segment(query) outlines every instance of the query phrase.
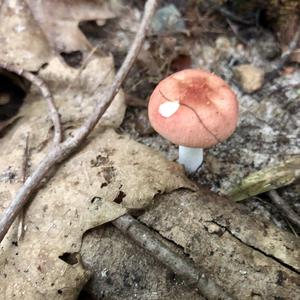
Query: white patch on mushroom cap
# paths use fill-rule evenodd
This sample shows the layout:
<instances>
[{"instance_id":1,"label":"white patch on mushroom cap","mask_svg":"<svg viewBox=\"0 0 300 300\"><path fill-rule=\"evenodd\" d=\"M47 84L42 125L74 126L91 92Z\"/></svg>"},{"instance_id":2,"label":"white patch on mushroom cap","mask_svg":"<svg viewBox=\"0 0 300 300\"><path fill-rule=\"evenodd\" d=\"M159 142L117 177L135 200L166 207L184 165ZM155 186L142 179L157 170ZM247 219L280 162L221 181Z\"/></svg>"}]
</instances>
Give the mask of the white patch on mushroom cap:
<instances>
[{"instance_id":1,"label":"white patch on mushroom cap","mask_svg":"<svg viewBox=\"0 0 300 300\"><path fill-rule=\"evenodd\" d=\"M180 105L179 101L167 101L165 102L159 106L159 111L160 115L166 118L170 117L171 116L179 109Z\"/></svg>"}]
</instances>

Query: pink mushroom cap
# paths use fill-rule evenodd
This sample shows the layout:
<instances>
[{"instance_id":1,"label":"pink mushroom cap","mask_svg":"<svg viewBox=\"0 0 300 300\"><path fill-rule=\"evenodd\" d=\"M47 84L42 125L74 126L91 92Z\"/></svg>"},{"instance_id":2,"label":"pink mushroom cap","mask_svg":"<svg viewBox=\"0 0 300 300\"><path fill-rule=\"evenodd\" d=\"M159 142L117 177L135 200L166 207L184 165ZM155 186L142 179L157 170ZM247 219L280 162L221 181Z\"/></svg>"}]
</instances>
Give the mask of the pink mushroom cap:
<instances>
[{"instance_id":1,"label":"pink mushroom cap","mask_svg":"<svg viewBox=\"0 0 300 300\"><path fill-rule=\"evenodd\" d=\"M206 71L195 69L187 69L173 74L161 81L156 87L151 95L148 107L148 111L149 119L154 129L161 135L175 144L188 147L203 148L208 148L227 139L234 131L237 125L238 117L238 103L234 93L224 80L214 74ZM161 116L159 109L162 104L169 101L179 101L179 107L175 113L168 117Z\"/></svg>"}]
</instances>

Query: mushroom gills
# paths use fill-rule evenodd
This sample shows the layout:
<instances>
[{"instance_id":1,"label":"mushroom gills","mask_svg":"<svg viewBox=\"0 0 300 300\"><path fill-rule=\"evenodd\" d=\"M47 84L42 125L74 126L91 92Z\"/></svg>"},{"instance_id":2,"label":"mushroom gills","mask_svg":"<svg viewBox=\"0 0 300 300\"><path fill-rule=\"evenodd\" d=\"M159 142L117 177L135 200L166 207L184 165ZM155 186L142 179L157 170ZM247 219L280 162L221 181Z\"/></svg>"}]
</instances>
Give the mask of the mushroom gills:
<instances>
[{"instance_id":1,"label":"mushroom gills","mask_svg":"<svg viewBox=\"0 0 300 300\"><path fill-rule=\"evenodd\" d=\"M201 148L193 148L179 145L179 157L178 162L183 165L188 173L192 173L196 171L201 165L203 161L203 149Z\"/></svg>"}]
</instances>

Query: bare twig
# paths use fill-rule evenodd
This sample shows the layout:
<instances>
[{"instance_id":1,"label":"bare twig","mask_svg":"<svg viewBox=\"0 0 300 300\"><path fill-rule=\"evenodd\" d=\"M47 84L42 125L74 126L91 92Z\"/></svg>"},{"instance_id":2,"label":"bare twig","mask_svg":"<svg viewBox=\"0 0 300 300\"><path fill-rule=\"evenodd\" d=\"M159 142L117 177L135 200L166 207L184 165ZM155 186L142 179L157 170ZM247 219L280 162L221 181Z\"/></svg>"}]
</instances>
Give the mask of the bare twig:
<instances>
[{"instance_id":1,"label":"bare twig","mask_svg":"<svg viewBox=\"0 0 300 300\"><path fill-rule=\"evenodd\" d=\"M21 181L23 185L28 175L28 169L29 151L29 133L27 133L25 137L25 144L23 156L21 174ZM19 219L18 232L17 237L18 235L18 241L23 237L24 233L24 209L26 208L23 208L19 215Z\"/></svg>"},{"instance_id":2,"label":"bare twig","mask_svg":"<svg viewBox=\"0 0 300 300\"><path fill-rule=\"evenodd\" d=\"M206 275L204 271L194 266L193 262L183 257L175 252L168 246L160 240L158 235L147 227L129 215L127 214L120 217L112 222L120 231L127 235L143 248L147 250L150 254L172 270L176 274L183 278L186 282L186 283L199 289L202 295L209 299L234 299L225 292L225 291Z\"/></svg>"},{"instance_id":3,"label":"bare twig","mask_svg":"<svg viewBox=\"0 0 300 300\"><path fill-rule=\"evenodd\" d=\"M25 136L25 144L23 157L22 164L21 180L23 184L25 182L28 175L28 171L29 149L29 134L28 132Z\"/></svg>"},{"instance_id":4,"label":"bare twig","mask_svg":"<svg viewBox=\"0 0 300 300\"><path fill-rule=\"evenodd\" d=\"M280 196L276 190L271 190L273 191L269 191L268 194L273 203L279 208L288 219L289 220L300 228L300 216L297 215L297 213L293 211L293 210L285 200L281 197Z\"/></svg>"},{"instance_id":5,"label":"bare twig","mask_svg":"<svg viewBox=\"0 0 300 300\"><path fill-rule=\"evenodd\" d=\"M1 62L0 63L0 67L6 70L14 73L25 78L40 89L41 93L46 100L48 105L48 110L50 117L51 117L54 128L54 132L53 143L56 144L60 143L62 140L62 131L59 113L57 109L53 98L52 95L44 81L39 77L21 68Z\"/></svg>"},{"instance_id":6,"label":"bare twig","mask_svg":"<svg viewBox=\"0 0 300 300\"><path fill-rule=\"evenodd\" d=\"M296 49L299 43L300 39L300 26L299 26L293 37L293 38L288 46L288 48L281 56L281 57L275 66L273 70L266 74L264 84L267 82L272 81L278 74L281 69L282 69L289 59L291 55Z\"/></svg>"},{"instance_id":7,"label":"bare twig","mask_svg":"<svg viewBox=\"0 0 300 300\"><path fill-rule=\"evenodd\" d=\"M147 0L143 17L140 27L129 51L111 86L100 101L99 99L93 112L79 129L75 131L73 136L58 144L52 147L33 172L26 180L24 184L19 190L7 209L2 213L0 220L0 242L1 242L13 222L18 215L22 208L29 200L33 192L37 189L41 182L52 168L58 163L70 156L86 138L96 125L99 120L110 105L120 88L135 60L143 43L149 25L155 10L158 0Z\"/></svg>"}]
</instances>

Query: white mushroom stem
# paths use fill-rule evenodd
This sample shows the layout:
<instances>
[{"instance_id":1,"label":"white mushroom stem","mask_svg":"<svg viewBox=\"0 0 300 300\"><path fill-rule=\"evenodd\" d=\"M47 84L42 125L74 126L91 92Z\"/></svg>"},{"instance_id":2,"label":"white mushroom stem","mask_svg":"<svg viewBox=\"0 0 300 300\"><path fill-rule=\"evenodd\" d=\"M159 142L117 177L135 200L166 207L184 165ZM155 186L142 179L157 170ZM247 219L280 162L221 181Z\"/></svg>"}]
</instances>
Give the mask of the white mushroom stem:
<instances>
[{"instance_id":1,"label":"white mushroom stem","mask_svg":"<svg viewBox=\"0 0 300 300\"><path fill-rule=\"evenodd\" d=\"M201 165L203 161L203 149L201 148L192 148L179 145L179 157L178 162L183 165L188 173L192 173L196 171Z\"/></svg>"}]
</instances>

